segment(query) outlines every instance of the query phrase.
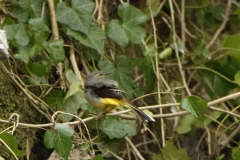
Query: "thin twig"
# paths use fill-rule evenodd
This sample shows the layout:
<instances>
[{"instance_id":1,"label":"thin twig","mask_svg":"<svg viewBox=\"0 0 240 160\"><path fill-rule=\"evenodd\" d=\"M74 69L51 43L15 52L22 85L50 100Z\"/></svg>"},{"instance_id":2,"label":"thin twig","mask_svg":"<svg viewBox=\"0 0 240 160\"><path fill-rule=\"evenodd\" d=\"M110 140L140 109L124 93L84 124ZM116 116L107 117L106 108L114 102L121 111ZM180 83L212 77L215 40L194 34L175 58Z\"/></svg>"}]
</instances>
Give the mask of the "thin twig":
<instances>
[{"instance_id":1,"label":"thin twig","mask_svg":"<svg viewBox=\"0 0 240 160\"><path fill-rule=\"evenodd\" d=\"M185 77L184 71L183 71L181 62L178 50L178 47L176 37L177 33L176 35L175 23L174 12L172 0L169 0L169 4L171 13L172 25L173 38L174 46L178 62L179 69L182 79L183 84L189 96L190 94L191 96L191 93L188 87L186 82Z\"/></svg>"},{"instance_id":2,"label":"thin twig","mask_svg":"<svg viewBox=\"0 0 240 160\"><path fill-rule=\"evenodd\" d=\"M128 137L125 137L125 139L131 147L137 156L140 160L145 160L139 152L135 146L130 140Z\"/></svg>"},{"instance_id":3,"label":"thin twig","mask_svg":"<svg viewBox=\"0 0 240 160\"><path fill-rule=\"evenodd\" d=\"M182 2L181 5L181 10L182 8L181 15L181 32L182 44L184 51L185 49L185 43L186 39L185 34L185 27L186 29L185 24L186 26L185 21L185 0L180 1Z\"/></svg>"},{"instance_id":4,"label":"thin twig","mask_svg":"<svg viewBox=\"0 0 240 160\"><path fill-rule=\"evenodd\" d=\"M221 103L221 102L236 98L240 96L240 92L239 92L232 94L218 99L208 103L208 106L210 109L222 112L229 114L238 118L240 118L240 115L232 113L232 112L217 108L211 106L214 105ZM39 128L46 127L50 127L54 126L54 123L40 124L33 124L19 123L18 126L20 127ZM190 114L186 111L182 111L177 113L173 113L158 115L154 115L151 117L156 118L165 118L170 117L181 116L186 114ZM139 109L147 109L163 107L178 106L181 104L179 103L171 103L173 104L168 104L156 105L144 107L139 107ZM132 111L130 110L123 110L125 111L121 111L113 113L105 114L108 116L112 116L121 114L126 113ZM63 123L64 124L74 125L79 124L79 121L75 121L71 122ZM81 120L83 121L84 122L85 122L96 119L93 117L89 117ZM12 123L7 120L0 119L0 123ZM132 119L135 119L133 115ZM212 107L209 107L210 106Z\"/></svg>"},{"instance_id":5,"label":"thin twig","mask_svg":"<svg viewBox=\"0 0 240 160\"><path fill-rule=\"evenodd\" d=\"M59 34L57 21L55 8L54 4L54 0L48 0L48 4L50 12L51 21L52 31L52 36L54 40L58 40L59 38ZM63 66L62 62L59 62L57 65L57 70L61 80L60 83L61 83L61 87L62 89L65 88L66 85L64 80L63 71Z\"/></svg>"},{"instance_id":6,"label":"thin twig","mask_svg":"<svg viewBox=\"0 0 240 160\"><path fill-rule=\"evenodd\" d=\"M155 58L156 74L155 72L157 79L157 85L158 95L157 93L158 97L158 103L161 104L161 95L160 91L161 93L160 80L160 76L159 76L160 74L158 62L159 62L158 56L158 52L155 52ZM154 45L157 49L158 46L157 41L157 35L156 31L157 31L153 15L151 7L151 0L148 0L150 13L151 17L152 27L153 27L154 41ZM161 123L161 129L162 143L164 147L165 145L165 134L164 125L165 127L164 123L164 119L160 119ZM162 108L159 108L161 116L163 113Z\"/></svg>"},{"instance_id":7,"label":"thin twig","mask_svg":"<svg viewBox=\"0 0 240 160\"><path fill-rule=\"evenodd\" d=\"M231 0L228 0L227 3L226 12L225 10L225 15L223 15L223 19L224 18L221 25L217 31L215 33L212 39L208 44L206 47L208 48L215 43L217 38L218 38L219 35L225 27L228 20L231 6Z\"/></svg>"},{"instance_id":8,"label":"thin twig","mask_svg":"<svg viewBox=\"0 0 240 160\"><path fill-rule=\"evenodd\" d=\"M83 86L84 84L82 77L78 68L78 67L75 55L74 50L71 46L70 48L70 60L75 74L78 78L80 81L80 85ZM72 43L71 45L73 45Z\"/></svg>"},{"instance_id":9,"label":"thin twig","mask_svg":"<svg viewBox=\"0 0 240 160\"><path fill-rule=\"evenodd\" d=\"M210 131L207 126L206 122L204 122L204 127L206 131L207 135L207 139L208 151L209 156L212 152L211 145L211 136Z\"/></svg>"}]
</instances>

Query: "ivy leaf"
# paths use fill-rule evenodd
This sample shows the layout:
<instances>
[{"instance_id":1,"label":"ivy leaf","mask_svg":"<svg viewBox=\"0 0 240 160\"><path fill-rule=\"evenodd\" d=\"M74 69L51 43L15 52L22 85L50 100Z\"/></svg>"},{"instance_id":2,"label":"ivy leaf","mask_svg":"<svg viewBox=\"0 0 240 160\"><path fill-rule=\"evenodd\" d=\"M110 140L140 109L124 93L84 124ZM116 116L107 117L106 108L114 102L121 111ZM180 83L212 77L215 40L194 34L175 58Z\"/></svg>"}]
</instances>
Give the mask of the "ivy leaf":
<instances>
[{"instance_id":1,"label":"ivy leaf","mask_svg":"<svg viewBox=\"0 0 240 160\"><path fill-rule=\"evenodd\" d=\"M158 15L159 11L157 10L159 10L160 2L159 0L150 0L152 1L147 1L147 6L144 10L144 12L149 18L150 20L151 15L151 11L153 15L153 17L154 17ZM151 7L151 10L148 8Z\"/></svg>"},{"instance_id":2,"label":"ivy leaf","mask_svg":"<svg viewBox=\"0 0 240 160\"><path fill-rule=\"evenodd\" d=\"M30 16L35 18L37 17L41 17L42 15L42 8L44 4L42 0L28 0L28 5L29 9L27 9L31 12L30 13L29 12ZM44 19L49 13L49 12L48 8L45 8L45 10Z\"/></svg>"},{"instance_id":3,"label":"ivy leaf","mask_svg":"<svg viewBox=\"0 0 240 160\"><path fill-rule=\"evenodd\" d=\"M34 63L28 63L28 65L27 66L29 71L33 74L39 77L45 76L47 71L47 66L45 65Z\"/></svg>"},{"instance_id":4,"label":"ivy leaf","mask_svg":"<svg viewBox=\"0 0 240 160\"><path fill-rule=\"evenodd\" d=\"M104 160L103 155L101 154L99 154L95 156L92 160Z\"/></svg>"},{"instance_id":5,"label":"ivy leaf","mask_svg":"<svg viewBox=\"0 0 240 160\"><path fill-rule=\"evenodd\" d=\"M52 91L44 97L43 96L43 100L53 108L55 109L53 110L61 110L63 105L66 93L62 90L54 90Z\"/></svg>"},{"instance_id":6,"label":"ivy leaf","mask_svg":"<svg viewBox=\"0 0 240 160\"><path fill-rule=\"evenodd\" d=\"M78 109L83 106L86 105L87 102L84 97L84 93L83 90L78 90L78 91L74 93L74 94L67 98L66 97L63 105L62 110L68 113L74 114L77 113ZM73 117L68 115L61 115L62 118L64 122L66 122L70 121Z\"/></svg>"},{"instance_id":7,"label":"ivy leaf","mask_svg":"<svg viewBox=\"0 0 240 160\"><path fill-rule=\"evenodd\" d=\"M14 24L12 25L7 25L3 26L3 29L6 31L7 39L12 40L14 40L15 39L17 44L21 46L24 46L28 44L29 40L29 39L26 32L23 24Z\"/></svg>"},{"instance_id":8,"label":"ivy leaf","mask_svg":"<svg viewBox=\"0 0 240 160\"><path fill-rule=\"evenodd\" d=\"M44 40L43 45L44 47L50 55L50 61L55 64L56 64L64 60L65 56L64 53L63 44L63 40L52 40L47 42L45 41Z\"/></svg>"},{"instance_id":9,"label":"ivy leaf","mask_svg":"<svg viewBox=\"0 0 240 160\"><path fill-rule=\"evenodd\" d=\"M103 131L110 139L117 138L119 139L124 137L127 136L132 136L136 134L136 126L135 121L129 120L120 120L117 118L112 117L108 117L105 119L101 119L99 123L99 129Z\"/></svg>"},{"instance_id":10,"label":"ivy leaf","mask_svg":"<svg viewBox=\"0 0 240 160\"><path fill-rule=\"evenodd\" d=\"M17 19L19 23L23 23L27 21L29 16L28 6L25 4L21 2L18 2L12 9L10 13L10 15Z\"/></svg>"},{"instance_id":11,"label":"ivy leaf","mask_svg":"<svg viewBox=\"0 0 240 160\"><path fill-rule=\"evenodd\" d=\"M88 34L88 30L90 26L92 18L91 13L92 12L94 7L94 3L88 0L72 0L72 7L68 6L67 5L65 2L61 2L57 4L56 14L57 16L57 20L62 23L68 25L68 27L72 29L72 30L79 31L86 34L86 35Z\"/></svg>"},{"instance_id":12,"label":"ivy leaf","mask_svg":"<svg viewBox=\"0 0 240 160\"><path fill-rule=\"evenodd\" d=\"M207 106L207 102L199 97L195 96L188 96L190 97L182 98L180 104L181 108L185 109L196 117L202 122L204 121L204 116Z\"/></svg>"},{"instance_id":13,"label":"ivy leaf","mask_svg":"<svg viewBox=\"0 0 240 160\"><path fill-rule=\"evenodd\" d=\"M74 83L70 84L67 94L65 98L65 100L69 97L76 93L76 92L80 90L80 81L75 81L77 82L72 82Z\"/></svg>"},{"instance_id":14,"label":"ivy leaf","mask_svg":"<svg viewBox=\"0 0 240 160\"><path fill-rule=\"evenodd\" d=\"M166 145L165 146L162 150L162 154L157 154L152 157L153 160L166 160L164 159L171 160L189 160L189 159L187 155L186 149L185 148L181 148L177 149L174 145L166 141Z\"/></svg>"},{"instance_id":15,"label":"ivy leaf","mask_svg":"<svg viewBox=\"0 0 240 160\"><path fill-rule=\"evenodd\" d=\"M89 0L72 0L72 7L80 14L86 15L87 14L91 15L91 13L92 13L95 6L94 2L93 2Z\"/></svg>"},{"instance_id":16,"label":"ivy leaf","mask_svg":"<svg viewBox=\"0 0 240 160\"><path fill-rule=\"evenodd\" d=\"M238 147L234 147L232 150L232 156L233 160L238 160L240 156L240 148Z\"/></svg>"},{"instance_id":17,"label":"ivy leaf","mask_svg":"<svg viewBox=\"0 0 240 160\"><path fill-rule=\"evenodd\" d=\"M72 70L68 69L65 73L66 78L67 80L70 84L75 82L79 81L78 77L74 74Z\"/></svg>"},{"instance_id":18,"label":"ivy leaf","mask_svg":"<svg viewBox=\"0 0 240 160\"><path fill-rule=\"evenodd\" d=\"M216 160L223 160L225 156L224 154L219 155L221 156L216 157Z\"/></svg>"},{"instance_id":19,"label":"ivy leaf","mask_svg":"<svg viewBox=\"0 0 240 160\"><path fill-rule=\"evenodd\" d=\"M108 37L109 37L115 42L119 45L125 47L129 42L128 36L127 35L124 29L121 24L121 21L117 20L111 20L107 25L106 30Z\"/></svg>"},{"instance_id":20,"label":"ivy leaf","mask_svg":"<svg viewBox=\"0 0 240 160\"><path fill-rule=\"evenodd\" d=\"M121 18L122 18L123 22L123 26L126 25L132 24L137 25L145 23L147 21L147 17L142 11L135 7L127 3L124 3L120 5L118 9L118 13Z\"/></svg>"},{"instance_id":21,"label":"ivy leaf","mask_svg":"<svg viewBox=\"0 0 240 160\"><path fill-rule=\"evenodd\" d=\"M71 138L72 134L73 136L74 131L72 127L66 124L55 124L54 129L58 131L60 135L61 133L62 135L67 137L70 138Z\"/></svg>"},{"instance_id":22,"label":"ivy leaf","mask_svg":"<svg viewBox=\"0 0 240 160\"><path fill-rule=\"evenodd\" d=\"M29 25L30 28L34 37L34 42L38 44L42 44L42 42L48 39L50 32L48 27L41 18L33 18L35 19L31 19L28 21Z\"/></svg>"},{"instance_id":23,"label":"ivy leaf","mask_svg":"<svg viewBox=\"0 0 240 160\"><path fill-rule=\"evenodd\" d=\"M125 95L127 99L132 99L133 95L132 96L133 90L132 91L133 85L133 80L132 76L133 72L133 68L131 65L131 61L125 56L118 56L116 62L116 68L113 64L113 63L107 60L101 61L98 64L99 68L103 71L111 72L111 74L106 77L116 80L118 82L120 89L128 93Z\"/></svg>"},{"instance_id":24,"label":"ivy leaf","mask_svg":"<svg viewBox=\"0 0 240 160\"><path fill-rule=\"evenodd\" d=\"M4 145L8 145L5 147L11 149L12 152L17 156L23 158L24 154L18 149L18 146L16 138L10 134L6 132L4 132L0 134L0 140L4 142L6 144Z\"/></svg>"},{"instance_id":25,"label":"ivy leaf","mask_svg":"<svg viewBox=\"0 0 240 160\"><path fill-rule=\"evenodd\" d=\"M67 35L68 35L78 40L83 44L93 49L94 49L99 52L100 54L102 49L105 37L103 30L96 26L91 26L89 29L88 35L87 36L69 29L67 29Z\"/></svg>"},{"instance_id":26,"label":"ivy leaf","mask_svg":"<svg viewBox=\"0 0 240 160\"><path fill-rule=\"evenodd\" d=\"M27 64L29 59L29 56L26 52L22 51L22 53L20 49L19 53L14 55L14 58L21 60L25 63Z\"/></svg>"},{"instance_id":27,"label":"ivy leaf","mask_svg":"<svg viewBox=\"0 0 240 160\"><path fill-rule=\"evenodd\" d=\"M155 79L155 74L152 69L148 69L153 67L150 65L152 65L151 62L148 57L143 57L141 58L137 58L133 59L132 63L140 68L143 73L145 78L146 78L147 85L149 86L153 85L154 81L156 78Z\"/></svg>"},{"instance_id":28,"label":"ivy leaf","mask_svg":"<svg viewBox=\"0 0 240 160\"><path fill-rule=\"evenodd\" d=\"M72 142L71 137L73 135L74 131L69 125L65 124L55 124L55 125L54 129L49 130L45 132L44 137L44 142L45 146L49 149L50 148L54 148L56 152L66 160L67 160L72 146Z\"/></svg>"},{"instance_id":29,"label":"ivy leaf","mask_svg":"<svg viewBox=\"0 0 240 160\"><path fill-rule=\"evenodd\" d=\"M127 3L122 3L118 8L118 15L122 18L122 22L118 20L112 20L107 24L106 28L106 32L109 37L115 42L121 46L124 47L128 44L129 40L130 41L135 44L137 44L141 43L141 40L146 36L146 32L145 29L140 26L142 24L146 22L147 21L147 17L142 11Z\"/></svg>"},{"instance_id":30,"label":"ivy leaf","mask_svg":"<svg viewBox=\"0 0 240 160\"><path fill-rule=\"evenodd\" d=\"M227 54L232 58L232 60L236 62L236 66L237 64L239 68L240 66L240 55L238 50L240 50L240 36L236 34L237 35L231 35L226 38L223 43L223 46L227 48L231 48L227 50Z\"/></svg>"},{"instance_id":31,"label":"ivy leaf","mask_svg":"<svg viewBox=\"0 0 240 160\"><path fill-rule=\"evenodd\" d=\"M240 85L240 71L237 71L237 72L234 77L234 81L238 84L239 87Z\"/></svg>"},{"instance_id":32,"label":"ivy leaf","mask_svg":"<svg viewBox=\"0 0 240 160\"><path fill-rule=\"evenodd\" d=\"M191 131L193 124L194 126L195 119L194 115L190 114L183 116L180 121L180 122L176 128L175 127L175 131L179 134L185 134Z\"/></svg>"}]
</instances>

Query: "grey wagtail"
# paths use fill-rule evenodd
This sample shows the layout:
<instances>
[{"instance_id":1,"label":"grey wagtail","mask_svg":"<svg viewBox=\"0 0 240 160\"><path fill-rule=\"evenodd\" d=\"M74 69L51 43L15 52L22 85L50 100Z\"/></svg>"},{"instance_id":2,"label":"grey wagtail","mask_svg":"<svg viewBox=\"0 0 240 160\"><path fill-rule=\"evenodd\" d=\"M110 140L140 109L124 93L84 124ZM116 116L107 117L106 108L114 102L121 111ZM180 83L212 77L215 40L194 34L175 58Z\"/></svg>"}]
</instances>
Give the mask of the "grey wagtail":
<instances>
[{"instance_id":1,"label":"grey wagtail","mask_svg":"<svg viewBox=\"0 0 240 160\"><path fill-rule=\"evenodd\" d=\"M123 106L127 107L131 109L140 116L141 119L147 122L150 121L155 121L154 119L145 113L141 110L127 102L127 101L123 96L123 91L119 89L119 86L117 82L111 79L108 79L104 77L109 74L110 74L110 72L96 71L91 73L86 77L85 84L85 99L93 106L99 109L109 111L117 107L123 107Z\"/></svg>"}]
</instances>

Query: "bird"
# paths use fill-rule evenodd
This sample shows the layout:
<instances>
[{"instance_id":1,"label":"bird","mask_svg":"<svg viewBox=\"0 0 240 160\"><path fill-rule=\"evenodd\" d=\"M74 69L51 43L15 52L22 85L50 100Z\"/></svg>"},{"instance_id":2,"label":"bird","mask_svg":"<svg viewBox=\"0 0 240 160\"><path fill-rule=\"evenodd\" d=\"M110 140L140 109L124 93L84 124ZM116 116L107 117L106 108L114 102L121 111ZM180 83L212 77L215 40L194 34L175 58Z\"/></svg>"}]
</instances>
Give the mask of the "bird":
<instances>
[{"instance_id":1,"label":"bird","mask_svg":"<svg viewBox=\"0 0 240 160\"><path fill-rule=\"evenodd\" d=\"M143 111L129 103L124 97L123 94L126 91L122 91L119 87L119 85L117 81L104 77L112 72L97 71L93 71L95 72L92 72L86 77L84 85L84 95L86 100L93 106L99 109L107 111L111 111L113 109L117 107L122 107L124 106L134 111L143 121L148 122L150 121L155 122L155 121L152 117L145 113Z\"/></svg>"}]
</instances>

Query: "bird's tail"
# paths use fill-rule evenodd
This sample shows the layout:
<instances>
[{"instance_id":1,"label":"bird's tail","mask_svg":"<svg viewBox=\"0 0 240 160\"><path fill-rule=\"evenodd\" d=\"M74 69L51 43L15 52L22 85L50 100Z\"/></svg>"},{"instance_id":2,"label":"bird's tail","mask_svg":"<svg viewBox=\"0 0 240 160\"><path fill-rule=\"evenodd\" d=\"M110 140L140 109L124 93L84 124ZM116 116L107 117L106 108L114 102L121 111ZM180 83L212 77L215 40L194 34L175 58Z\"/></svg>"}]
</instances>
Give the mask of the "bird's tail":
<instances>
[{"instance_id":1,"label":"bird's tail","mask_svg":"<svg viewBox=\"0 0 240 160\"><path fill-rule=\"evenodd\" d=\"M131 109L140 116L141 119L147 122L150 121L156 122L155 121L152 117L145 113L141 110L138 108L134 106L129 103L125 103L127 104L123 105Z\"/></svg>"}]
</instances>

